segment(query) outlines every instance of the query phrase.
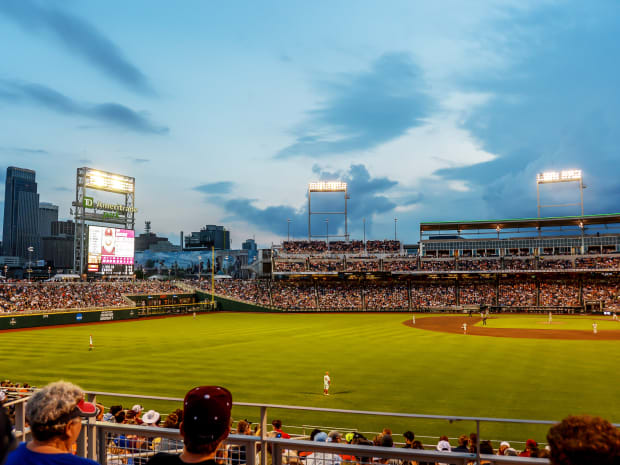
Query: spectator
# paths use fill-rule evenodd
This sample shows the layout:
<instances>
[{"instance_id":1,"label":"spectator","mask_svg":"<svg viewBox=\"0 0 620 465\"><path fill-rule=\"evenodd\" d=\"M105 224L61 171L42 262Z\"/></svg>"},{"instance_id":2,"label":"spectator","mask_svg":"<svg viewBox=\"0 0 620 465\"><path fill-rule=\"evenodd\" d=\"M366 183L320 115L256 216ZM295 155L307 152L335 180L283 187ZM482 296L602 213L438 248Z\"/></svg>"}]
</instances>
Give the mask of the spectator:
<instances>
[{"instance_id":1,"label":"spectator","mask_svg":"<svg viewBox=\"0 0 620 465\"><path fill-rule=\"evenodd\" d=\"M537 457L538 453L538 445L536 441L532 439L528 439L526 442L526 446L524 450L518 455L521 457Z\"/></svg>"},{"instance_id":2,"label":"spectator","mask_svg":"<svg viewBox=\"0 0 620 465\"><path fill-rule=\"evenodd\" d=\"M282 430L282 424L281 420L277 419L272 421L273 431L280 435L275 437L285 438L286 439L290 439L290 435Z\"/></svg>"},{"instance_id":3,"label":"spectator","mask_svg":"<svg viewBox=\"0 0 620 465\"><path fill-rule=\"evenodd\" d=\"M498 450L497 455L505 455L505 451L511 447L509 443L506 441L502 441Z\"/></svg>"},{"instance_id":4,"label":"spectator","mask_svg":"<svg viewBox=\"0 0 620 465\"><path fill-rule=\"evenodd\" d=\"M494 453L493 447L490 441L486 440L488 441L482 441L480 444L480 454L489 455L493 455ZM487 460L481 460L480 464L491 464L492 462L493 461Z\"/></svg>"},{"instance_id":5,"label":"spectator","mask_svg":"<svg viewBox=\"0 0 620 465\"><path fill-rule=\"evenodd\" d=\"M161 418L160 414L154 410L149 410L149 411L145 413L142 417L142 421L144 425L149 426L159 426Z\"/></svg>"},{"instance_id":6,"label":"spectator","mask_svg":"<svg viewBox=\"0 0 620 465\"><path fill-rule=\"evenodd\" d=\"M230 392L225 388L214 386L205 386L192 389L186 395L184 401L184 419L179 428L184 441L183 452L179 455L164 453L158 453L149 460L148 465L181 465L187 463L202 463L208 465L215 465L216 452L222 441L228 437L230 430L230 417L232 405L232 397Z\"/></svg>"},{"instance_id":7,"label":"spectator","mask_svg":"<svg viewBox=\"0 0 620 465\"><path fill-rule=\"evenodd\" d=\"M338 455L329 453L321 452L313 452L306 456L305 461L306 465L339 465L342 460ZM318 432L314 437L313 441L318 442L326 442L328 435L324 432Z\"/></svg>"},{"instance_id":8,"label":"spectator","mask_svg":"<svg viewBox=\"0 0 620 465\"><path fill-rule=\"evenodd\" d=\"M620 461L620 432L606 420L599 417L593 417L585 415L567 417L558 424L550 428L547 438L550 448L550 461L552 465L617 465Z\"/></svg>"},{"instance_id":9,"label":"spectator","mask_svg":"<svg viewBox=\"0 0 620 465\"><path fill-rule=\"evenodd\" d=\"M27 443L20 444L18 448L9 454L5 465L59 465L63 464L82 465L97 465L95 461L75 456L71 453L82 428L80 417L95 416L97 412L96 405L84 401L84 392L77 386L63 381L59 381L48 385L31 396L26 406L26 419L31 427L32 440Z\"/></svg>"},{"instance_id":10,"label":"spectator","mask_svg":"<svg viewBox=\"0 0 620 465\"><path fill-rule=\"evenodd\" d=\"M470 452L470 451L468 447L468 443L469 439L467 435L464 434L459 437L458 442L458 446L452 449L453 452L466 453Z\"/></svg>"},{"instance_id":11,"label":"spectator","mask_svg":"<svg viewBox=\"0 0 620 465\"><path fill-rule=\"evenodd\" d=\"M412 443L412 449L424 450L424 447L420 440L414 440ZM418 460L417 465L434 465L433 463L424 461L419 461Z\"/></svg>"},{"instance_id":12,"label":"spectator","mask_svg":"<svg viewBox=\"0 0 620 465\"><path fill-rule=\"evenodd\" d=\"M10 452L14 449L15 443L12 433L11 428L11 424L8 416L5 411L3 407L0 406L0 465L4 464L4 461L9 452Z\"/></svg>"},{"instance_id":13,"label":"spectator","mask_svg":"<svg viewBox=\"0 0 620 465\"><path fill-rule=\"evenodd\" d=\"M444 436L441 436L436 447L437 451L447 452L451 452L451 446L449 442L449 438L447 436L443 435ZM438 465L449 465L443 462L438 462Z\"/></svg>"}]
</instances>

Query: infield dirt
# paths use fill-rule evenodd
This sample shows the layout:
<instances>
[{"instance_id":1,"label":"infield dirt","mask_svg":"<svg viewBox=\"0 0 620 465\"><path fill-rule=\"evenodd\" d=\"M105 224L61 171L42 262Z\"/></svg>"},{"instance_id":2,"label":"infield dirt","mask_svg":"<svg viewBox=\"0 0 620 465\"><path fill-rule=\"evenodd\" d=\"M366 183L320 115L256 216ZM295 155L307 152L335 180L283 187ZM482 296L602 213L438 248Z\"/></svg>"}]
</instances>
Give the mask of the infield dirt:
<instances>
[{"instance_id":1,"label":"infield dirt","mask_svg":"<svg viewBox=\"0 0 620 465\"><path fill-rule=\"evenodd\" d=\"M467 334L463 336L484 336L510 338L545 339L568 340L620 340L620 330L598 330L596 335L592 331L580 330L529 329L513 328L493 328L486 326L473 326L483 320L479 317L459 316L433 316L435 317L418 318L415 325L409 319L402 324L419 329L440 332L458 334L463 334L462 324L467 323ZM491 316L490 321L494 319Z\"/></svg>"}]
</instances>

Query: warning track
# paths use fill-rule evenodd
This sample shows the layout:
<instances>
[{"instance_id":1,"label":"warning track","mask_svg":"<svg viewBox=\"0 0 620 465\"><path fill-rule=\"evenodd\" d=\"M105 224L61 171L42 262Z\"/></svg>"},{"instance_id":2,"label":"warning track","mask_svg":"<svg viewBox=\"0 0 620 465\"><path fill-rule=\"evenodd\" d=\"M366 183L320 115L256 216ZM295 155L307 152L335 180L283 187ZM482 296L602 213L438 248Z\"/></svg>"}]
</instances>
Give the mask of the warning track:
<instances>
[{"instance_id":1,"label":"warning track","mask_svg":"<svg viewBox=\"0 0 620 465\"><path fill-rule=\"evenodd\" d=\"M476 336L483 336L513 338L545 339L568 340L620 340L620 323L619 330L600 330L594 335L592 331L578 330L532 329L510 328L496 328L473 325L481 321L481 317L455 316L436 316L416 319L416 325L413 325L411 320L403 321L404 325L418 329L463 335L463 331L462 327L463 323L467 323L467 335ZM488 320L491 325L494 318L490 317Z\"/></svg>"}]
</instances>

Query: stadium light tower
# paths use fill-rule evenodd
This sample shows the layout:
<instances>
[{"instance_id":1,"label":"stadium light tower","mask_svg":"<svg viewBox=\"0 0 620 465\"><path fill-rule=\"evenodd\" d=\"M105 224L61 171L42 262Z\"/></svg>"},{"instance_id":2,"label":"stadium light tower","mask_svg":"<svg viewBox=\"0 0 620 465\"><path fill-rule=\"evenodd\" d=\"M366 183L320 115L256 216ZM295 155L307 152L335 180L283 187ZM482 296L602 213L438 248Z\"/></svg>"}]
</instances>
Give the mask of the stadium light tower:
<instances>
[{"instance_id":1,"label":"stadium light tower","mask_svg":"<svg viewBox=\"0 0 620 465\"><path fill-rule=\"evenodd\" d=\"M538 216L540 219L541 213L541 208L554 207L581 206L581 216L584 216L583 197L583 189L587 186L583 185L582 170L564 170L562 171L550 171L537 174L536 180L537 188L537 204ZM579 186L580 196L580 202L578 203L559 204L541 205L540 200L540 184L564 183L562 182L577 182Z\"/></svg>"},{"instance_id":2,"label":"stadium light tower","mask_svg":"<svg viewBox=\"0 0 620 465\"><path fill-rule=\"evenodd\" d=\"M326 237L326 241L328 239L327 235L312 235L311 222L312 215L344 215L344 236L332 234L332 237L344 237L345 241L349 241L347 214L347 201L351 198L348 196L347 183L338 181L320 181L318 182L310 182L308 185L308 240L311 241L313 237ZM344 211L326 211L320 212L312 211L311 202L312 193L333 193L336 192L344 192Z\"/></svg>"}]
</instances>

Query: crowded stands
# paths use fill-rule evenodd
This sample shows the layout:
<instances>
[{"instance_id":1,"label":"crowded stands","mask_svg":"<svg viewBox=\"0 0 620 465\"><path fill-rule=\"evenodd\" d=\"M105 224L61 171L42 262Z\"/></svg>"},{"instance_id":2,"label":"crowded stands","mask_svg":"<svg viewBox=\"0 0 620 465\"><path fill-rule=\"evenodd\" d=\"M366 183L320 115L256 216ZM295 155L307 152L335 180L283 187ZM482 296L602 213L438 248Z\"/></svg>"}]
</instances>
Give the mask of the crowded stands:
<instances>
[{"instance_id":1,"label":"crowded stands","mask_svg":"<svg viewBox=\"0 0 620 465\"><path fill-rule=\"evenodd\" d=\"M177 284L170 281L165 282L144 280L146 281L118 282L60 283L37 283L21 282L4 284L0 285L0 312L11 312L31 310L45 310L104 307L117 307L133 305L131 301L125 298L129 295L152 294L160 294L184 291Z\"/></svg>"}]
</instances>

